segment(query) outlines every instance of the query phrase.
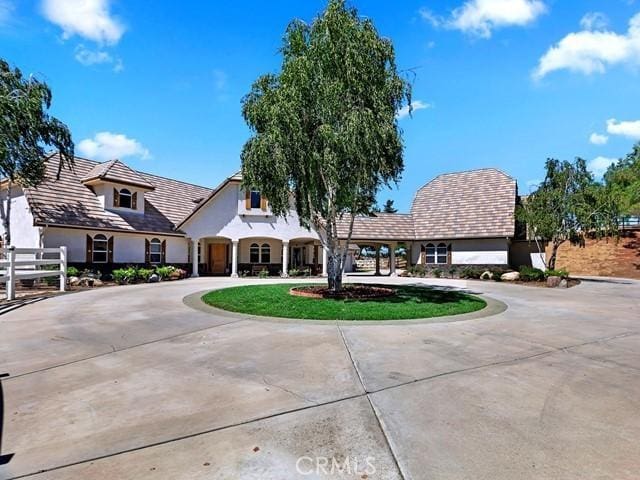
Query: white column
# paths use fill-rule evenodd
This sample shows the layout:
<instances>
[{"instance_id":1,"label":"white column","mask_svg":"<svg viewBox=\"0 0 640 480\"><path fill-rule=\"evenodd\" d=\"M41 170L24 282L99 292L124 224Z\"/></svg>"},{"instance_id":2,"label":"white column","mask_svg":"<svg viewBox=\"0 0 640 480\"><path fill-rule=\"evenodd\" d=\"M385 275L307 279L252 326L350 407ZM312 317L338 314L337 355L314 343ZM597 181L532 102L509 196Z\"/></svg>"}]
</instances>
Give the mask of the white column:
<instances>
[{"instance_id":1,"label":"white column","mask_svg":"<svg viewBox=\"0 0 640 480\"><path fill-rule=\"evenodd\" d=\"M193 239L192 242L192 250L191 254L192 258L192 273L191 278L195 278L199 277L198 270L199 265L198 264L198 251L199 239Z\"/></svg>"},{"instance_id":2,"label":"white column","mask_svg":"<svg viewBox=\"0 0 640 480\"><path fill-rule=\"evenodd\" d=\"M67 246L60 246L60 272L61 270L60 279L60 291L64 292L66 290L67 272Z\"/></svg>"},{"instance_id":3,"label":"white column","mask_svg":"<svg viewBox=\"0 0 640 480\"><path fill-rule=\"evenodd\" d=\"M390 244L388 248L389 248L389 260L390 276L396 276L396 264L395 251L396 245L394 244Z\"/></svg>"},{"instance_id":4,"label":"white column","mask_svg":"<svg viewBox=\"0 0 640 480\"><path fill-rule=\"evenodd\" d=\"M15 262L16 258L15 247L11 246L9 248L9 254L8 256L9 264L7 268L7 272L6 295L7 300L14 300L15 298L16 279L15 278Z\"/></svg>"},{"instance_id":5,"label":"white column","mask_svg":"<svg viewBox=\"0 0 640 480\"><path fill-rule=\"evenodd\" d=\"M288 277L288 273L289 251L289 242L284 242L283 240L282 247L282 276L284 277Z\"/></svg>"},{"instance_id":6,"label":"white column","mask_svg":"<svg viewBox=\"0 0 640 480\"><path fill-rule=\"evenodd\" d=\"M232 266L231 277L236 278L238 277L237 269L238 265L238 240L233 240L232 243Z\"/></svg>"},{"instance_id":7,"label":"white column","mask_svg":"<svg viewBox=\"0 0 640 480\"><path fill-rule=\"evenodd\" d=\"M322 250L322 274L323 278L328 276L327 272L328 258L328 253L325 247L323 245Z\"/></svg>"}]
</instances>

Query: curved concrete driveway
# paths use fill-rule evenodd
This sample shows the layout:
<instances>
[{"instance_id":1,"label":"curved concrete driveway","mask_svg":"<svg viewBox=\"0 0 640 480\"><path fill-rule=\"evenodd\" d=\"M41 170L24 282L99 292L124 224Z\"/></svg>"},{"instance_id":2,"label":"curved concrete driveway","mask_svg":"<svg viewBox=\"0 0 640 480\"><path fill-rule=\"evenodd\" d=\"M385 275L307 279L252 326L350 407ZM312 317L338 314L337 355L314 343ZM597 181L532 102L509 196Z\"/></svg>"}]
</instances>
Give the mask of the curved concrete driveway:
<instances>
[{"instance_id":1,"label":"curved concrete driveway","mask_svg":"<svg viewBox=\"0 0 640 480\"><path fill-rule=\"evenodd\" d=\"M307 323L280 323L220 317L189 308L181 302L184 296L204 289L260 281L202 278L173 283L107 288L59 297L27 306L0 317L0 370L12 375L4 380L5 426L1 453L16 453L10 464L0 467L0 478L74 479L299 478L442 479L637 478L640 463L640 283L630 281L591 281L569 290L553 290L485 282L431 281L486 293L510 306L504 313L482 319L432 324L326 325ZM412 282L416 279L384 279L388 282Z\"/></svg>"}]
</instances>

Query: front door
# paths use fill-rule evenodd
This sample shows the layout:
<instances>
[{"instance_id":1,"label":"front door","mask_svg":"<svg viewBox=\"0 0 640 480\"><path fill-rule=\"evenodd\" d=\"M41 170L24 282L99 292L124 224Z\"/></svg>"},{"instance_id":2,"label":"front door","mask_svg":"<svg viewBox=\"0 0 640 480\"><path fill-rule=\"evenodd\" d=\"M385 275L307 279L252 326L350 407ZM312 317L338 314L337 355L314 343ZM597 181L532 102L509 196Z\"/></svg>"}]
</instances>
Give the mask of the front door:
<instances>
[{"instance_id":1,"label":"front door","mask_svg":"<svg viewBox=\"0 0 640 480\"><path fill-rule=\"evenodd\" d=\"M226 245L221 243L210 244L209 258L210 260L210 269L211 273L216 274L224 274L226 267Z\"/></svg>"}]
</instances>

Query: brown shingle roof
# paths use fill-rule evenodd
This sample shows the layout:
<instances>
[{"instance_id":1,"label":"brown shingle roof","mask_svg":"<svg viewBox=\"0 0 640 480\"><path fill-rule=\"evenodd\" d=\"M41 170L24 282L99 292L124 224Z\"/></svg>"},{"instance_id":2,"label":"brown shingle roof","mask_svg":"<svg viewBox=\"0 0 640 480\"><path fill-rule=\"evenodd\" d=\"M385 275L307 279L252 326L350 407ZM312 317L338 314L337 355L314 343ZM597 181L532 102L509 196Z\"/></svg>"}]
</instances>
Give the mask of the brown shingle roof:
<instances>
[{"instance_id":1,"label":"brown shingle roof","mask_svg":"<svg viewBox=\"0 0 640 480\"><path fill-rule=\"evenodd\" d=\"M483 237L509 237L514 235L515 222L514 215L516 196L516 184L515 180L497 169L489 168L441 175L429 182L417 192L411 210L414 221L416 239L478 238Z\"/></svg>"},{"instance_id":2,"label":"brown shingle roof","mask_svg":"<svg viewBox=\"0 0 640 480\"><path fill-rule=\"evenodd\" d=\"M370 216L356 216L354 223L352 235L352 240L409 240L415 238L413 220L410 214L388 213L376 213ZM341 239L347 237L350 220L350 216L346 215L338 222L338 235Z\"/></svg>"},{"instance_id":3,"label":"brown shingle roof","mask_svg":"<svg viewBox=\"0 0 640 480\"><path fill-rule=\"evenodd\" d=\"M37 225L60 225L87 228L165 233L175 233L175 226L197 206L197 201L207 197L211 193L210 189L141 172L130 170L146 184L154 186L154 190L145 192L145 214L105 210L91 188L81 182L101 164L91 160L76 157L73 171L62 169L60 180L55 180L59 158L56 154L47 159L45 179L38 187L25 189L26 197L29 203Z\"/></svg>"},{"instance_id":4,"label":"brown shingle roof","mask_svg":"<svg viewBox=\"0 0 640 480\"><path fill-rule=\"evenodd\" d=\"M95 180L111 181L111 182L138 186L147 189L152 189L155 187L150 183L139 173L133 170L124 164L119 160L115 159L107 162L97 164L82 178L82 182L85 183Z\"/></svg>"}]
</instances>

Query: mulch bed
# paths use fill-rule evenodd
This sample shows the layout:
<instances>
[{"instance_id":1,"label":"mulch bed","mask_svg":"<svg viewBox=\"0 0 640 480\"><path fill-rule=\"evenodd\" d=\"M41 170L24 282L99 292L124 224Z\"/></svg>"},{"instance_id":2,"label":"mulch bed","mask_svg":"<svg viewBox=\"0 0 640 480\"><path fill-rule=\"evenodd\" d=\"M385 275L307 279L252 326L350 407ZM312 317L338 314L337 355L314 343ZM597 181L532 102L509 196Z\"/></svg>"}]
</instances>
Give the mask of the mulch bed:
<instances>
[{"instance_id":1,"label":"mulch bed","mask_svg":"<svg viewBox=\"0 0 640 480\"><path fill-rule=\"evenodd\" d=\"M336 293L323 286L310 286L294 287L289 290L290 295L312 298L323 299L338 299L361 300L383 298L394 296L396 292L394 289L374 286L360 285L345 285L340 292Z\"/></svg>"}]
</instances>

